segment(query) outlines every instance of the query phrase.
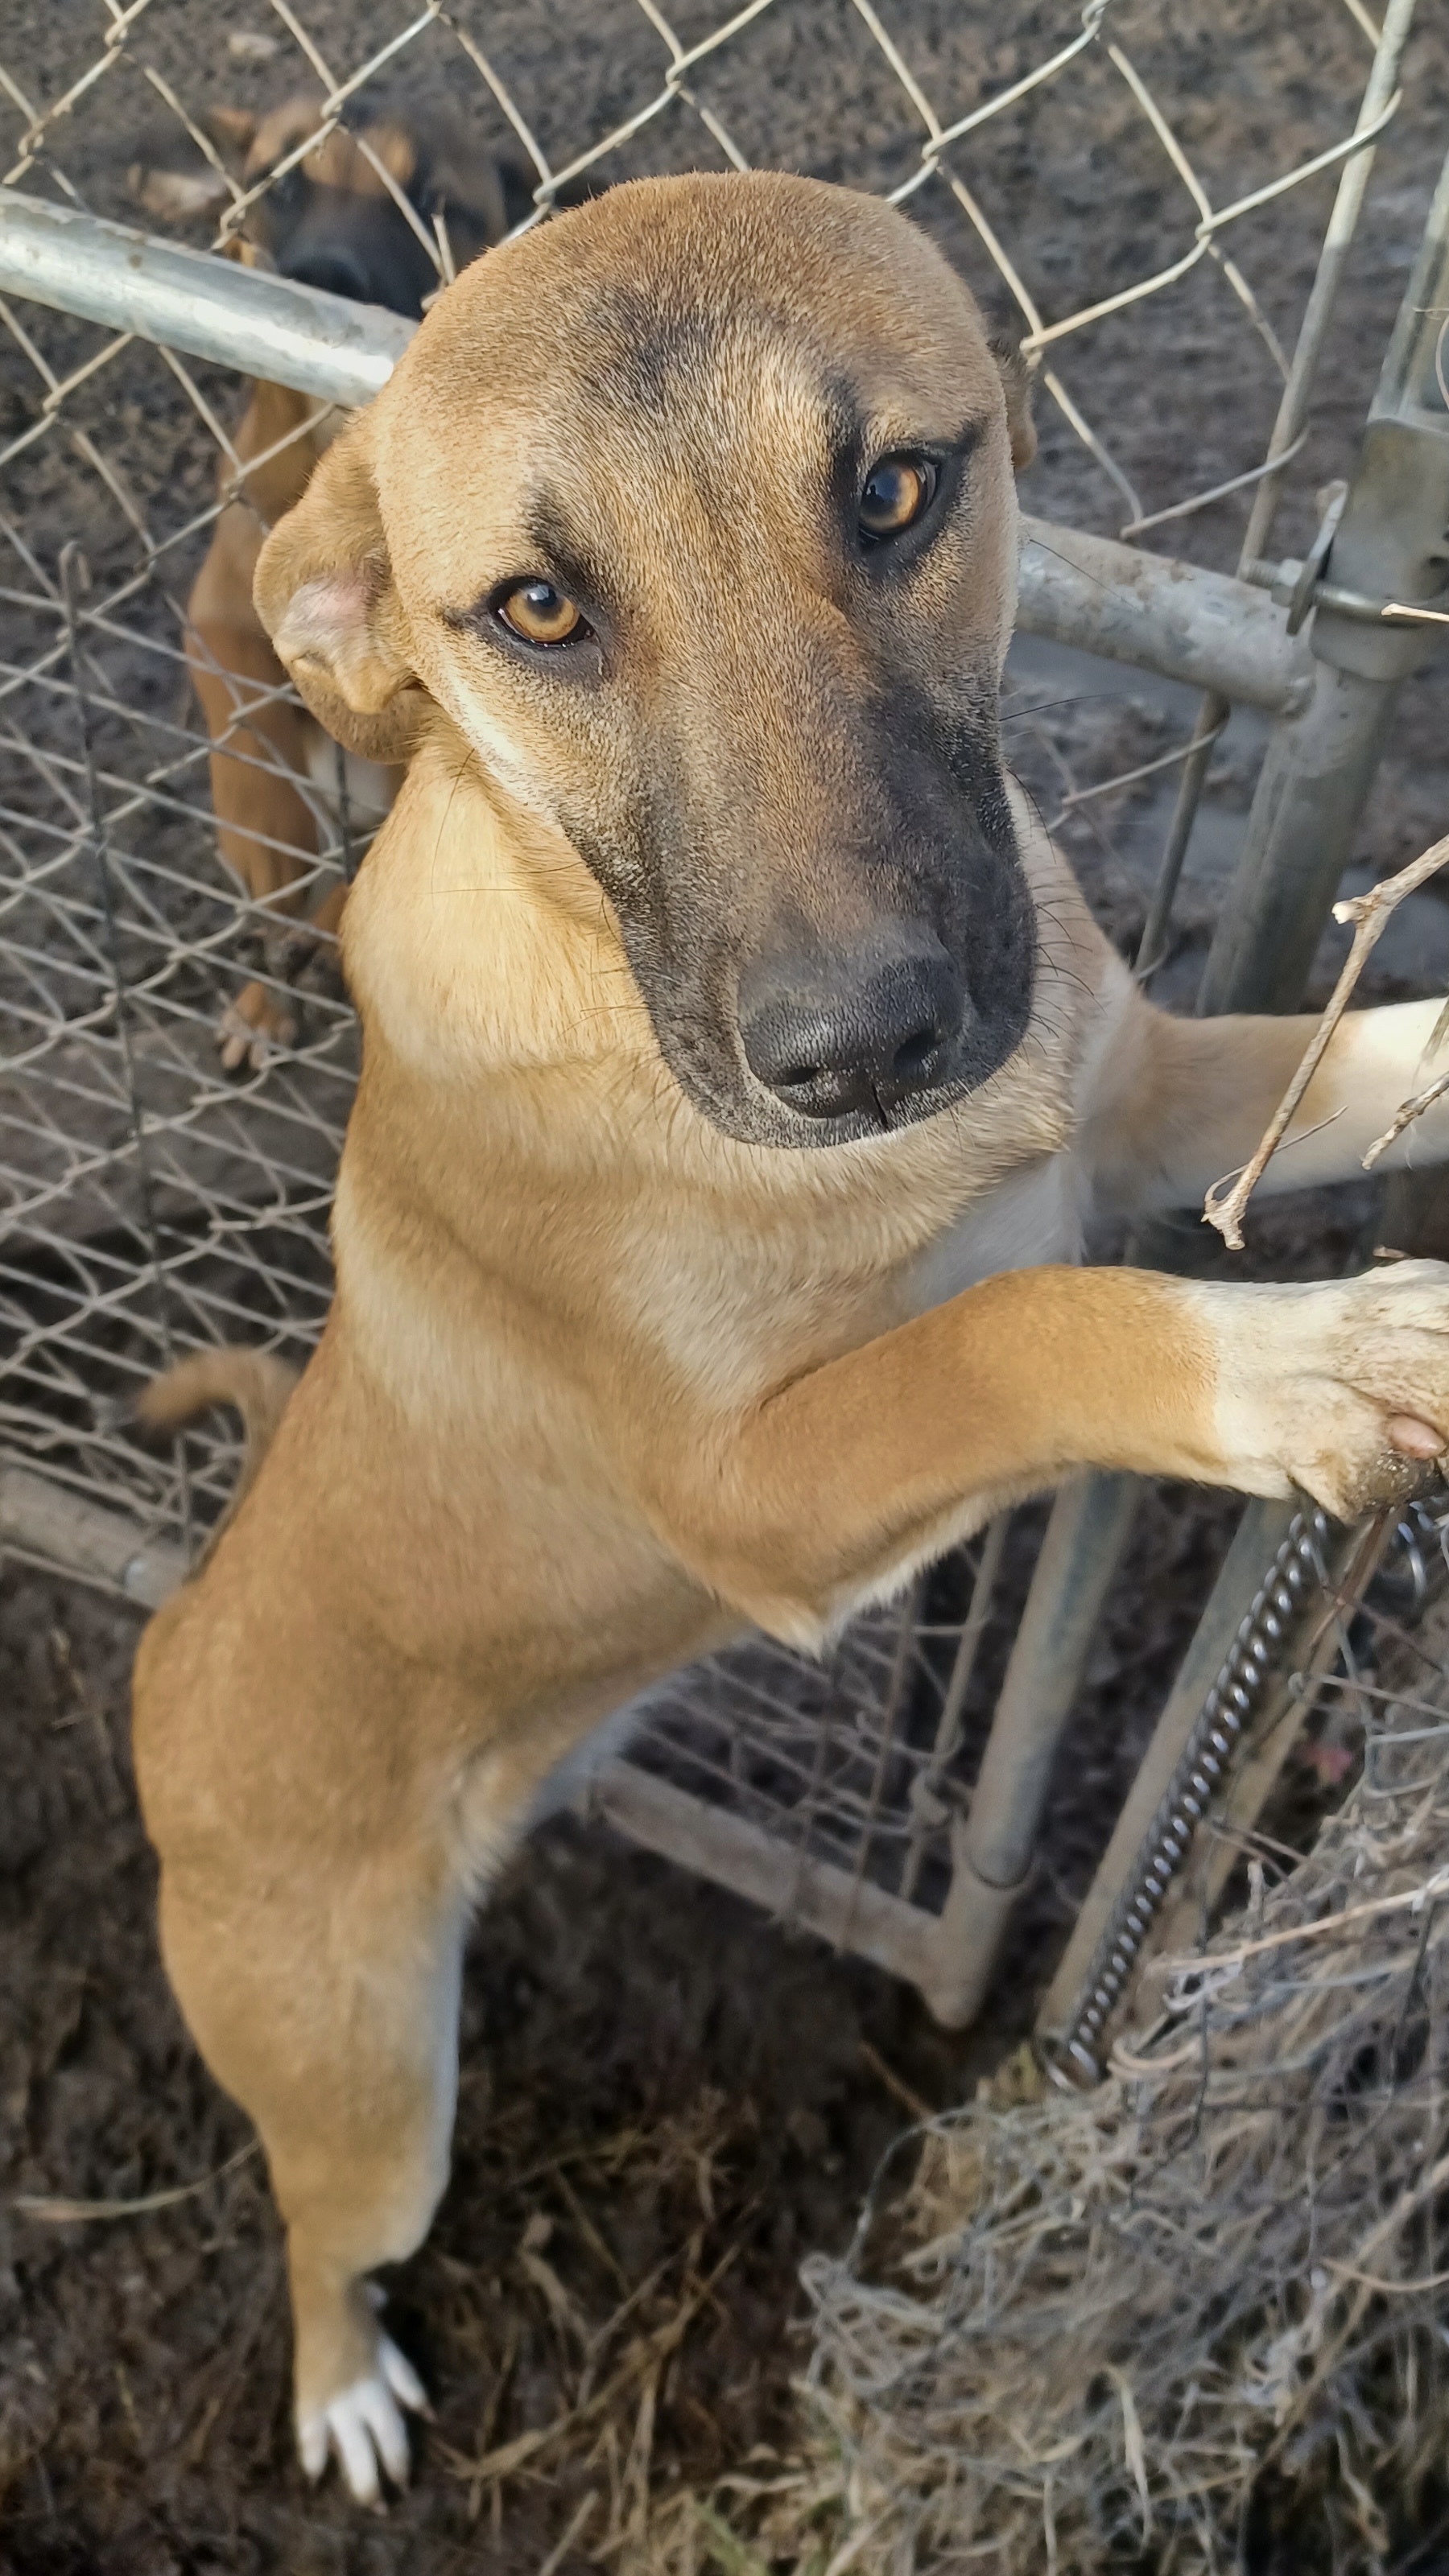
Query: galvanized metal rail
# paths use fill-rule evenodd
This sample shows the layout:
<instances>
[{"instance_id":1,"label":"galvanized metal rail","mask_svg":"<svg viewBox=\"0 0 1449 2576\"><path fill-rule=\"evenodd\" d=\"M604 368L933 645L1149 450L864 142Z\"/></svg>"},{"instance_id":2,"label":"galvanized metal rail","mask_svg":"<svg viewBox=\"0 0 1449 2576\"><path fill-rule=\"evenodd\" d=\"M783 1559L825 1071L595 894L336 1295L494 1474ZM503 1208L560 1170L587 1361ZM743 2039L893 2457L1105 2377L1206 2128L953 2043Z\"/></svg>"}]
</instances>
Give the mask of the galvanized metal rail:
<instances>
[{"instance_id":1,"label":"galvanized metal rail","mask_svg":"<svg viewBox=\"0 0 1449 2576\"><path fill-rule=\"evenodd\" d=\"M387 380L417 327L403 317L5 188L0 191L0 292L41 303L108 328L279 383L328 402L353 407L369 401Z\"/></svg>"}]
</instances>

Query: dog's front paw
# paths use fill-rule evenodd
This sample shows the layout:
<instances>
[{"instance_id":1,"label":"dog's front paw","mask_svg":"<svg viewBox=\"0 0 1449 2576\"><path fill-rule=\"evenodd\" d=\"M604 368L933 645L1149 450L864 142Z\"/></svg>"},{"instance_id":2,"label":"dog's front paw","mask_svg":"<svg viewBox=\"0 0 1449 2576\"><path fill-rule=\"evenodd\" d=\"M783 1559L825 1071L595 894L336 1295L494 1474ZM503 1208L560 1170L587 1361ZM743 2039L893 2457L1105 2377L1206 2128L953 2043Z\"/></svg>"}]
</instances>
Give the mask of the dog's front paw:
<instances>
[{"instance_id":1,"label":"dog's front paw","mask_svg":"<svg viewBox=\"0 0 1449 2576\"><path fill-rule=\"evenodd\" d=\"M1251 1492L1281 1495L1300 1487L1341 1520L1405 1499L1430 1480L1449 1445L1449 1265L1418 1260L1348 1281L1292 1288L1258 1287L1217 1292L1233 1301L1228 1330L1221 1338L1216 1405L1217 1428L1231 1480Z\"/></svg>"},{"instance_id":2,"label":"dog's front paw","mask_svg":"<svg viewBox=\"0 0 1449 2576\"><path fill-rule=\"evenodd\" d=\"M294 1046L298 1033L297 1019L280 995L256 981L246 986L224 1010L218 1029L217 1043L225 1070L246 1069L259 1072L265 1069L274 1052Z\"/></svg>"},{"instance_id":3,"label":"dog's front paw","mask_svg":"<svg viewBox=\"0 0 1449 2576\"><path fill-rule=\"evenodd\" d=\"M404 2411L427 2415L429 2411L427 2395L415 2371L391 2340L378 2330L373 2369L322 2404L297 2414L297 2440L302 2467L309 2480L321 2478L330 2454L335 2453L351 2493L358 2502L376 2509L381 2503L381 2472L398 2488L407 2486L410 2462Z\"/></svg>"}]
</instances>

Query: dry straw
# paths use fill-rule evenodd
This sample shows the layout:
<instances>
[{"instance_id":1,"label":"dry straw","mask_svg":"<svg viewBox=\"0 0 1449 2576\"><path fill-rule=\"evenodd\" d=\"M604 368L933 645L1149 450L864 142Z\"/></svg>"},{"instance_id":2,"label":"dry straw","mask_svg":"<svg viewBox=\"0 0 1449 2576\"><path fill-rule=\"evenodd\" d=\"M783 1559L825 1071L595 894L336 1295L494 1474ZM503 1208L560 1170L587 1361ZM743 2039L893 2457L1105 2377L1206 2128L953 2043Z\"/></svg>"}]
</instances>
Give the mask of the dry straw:
<instances>
[{"instance_id":1,"label":"dry straw","mask_svg":"<svg viewBox=\"0 0 1449 2576\"><path fill-rule=\"evenodd\" d=\"M1387 2567L1443 2472L1449 2392L1449 2060L1449 1607L1440 1603L1415 1639L1391 1632L1369 1695L1363 1776L1306 1859L1276 1879L1255 1860L1247 1910L1197 1958L1157 1963L1153 2028L1119 2051L1109 2081L1087 2095L1055 2088L1022 2056L976 2104L911 2131L887 2161L847 2256L806 2265L816 2344L803 2399L810 2431L804 2457L721 2492L667 2559L752 2576L786 2565L802 2576L897 2576L979 2566L997 2576L1104 2570L1228 2571L1260 2563L1265 2536L1291 2534L1291 2564L1345 2576Z\"/></svg>"}]
</instances>

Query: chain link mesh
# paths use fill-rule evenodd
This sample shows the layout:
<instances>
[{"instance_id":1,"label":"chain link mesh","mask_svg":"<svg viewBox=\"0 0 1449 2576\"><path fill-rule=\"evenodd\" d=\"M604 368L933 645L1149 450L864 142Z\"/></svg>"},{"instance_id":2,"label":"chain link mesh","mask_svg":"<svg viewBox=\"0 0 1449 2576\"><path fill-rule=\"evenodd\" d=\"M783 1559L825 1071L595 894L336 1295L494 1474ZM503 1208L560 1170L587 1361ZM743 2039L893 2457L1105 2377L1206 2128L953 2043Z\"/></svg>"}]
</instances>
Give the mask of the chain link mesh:
<instances>
[{"instance_id":1,"label":"chain link mesh","mask_svg":"<svg viewBox=\"0 0 1449 2576\"><path fill-rule=\"evenodd\" d=\"M736 10L605 0L590 8L276 1L239 27L195 0L104 0L48 16L14 11L0 50L6 184L236 250L287 176L344 132L405 218L441 286L455 266L446 208L421 211L375 141L378 98L461 119L476 159L512 176L517 231L581 189L653 169L783 164L876 189L927 223L1040 370L1052 491L1065 518L1109 514L1123 532L1186 528L1227 493L1259 482L1325 206L1354 138L1377 31L1360 0L1113 6L935 7L926 0L755 0ZM298 777L311 841L276 852L297 870L285 907L244 895L219 859L207 785L210 742L187 674L186 599L220 511L238 490L238 379L56 313L0 302L0 1176L7 1208L0 1285L3 1443L73 1496L131 1513L151 1536L192 1548L232 1484L234 1449L210 1432L161 1457L131 1437L125 1404L148 1374L188 1346L240 1339L304 1357L327 1310L329 1191L358 1061L331 937L305 926L316 898L354 872L367 837L339 779ZM932 1909L943 1903L964 1752L985 1706L980 1649L1005 1544L1000 1531L855 1629L821 1669L753 1643L675 1688L652 1719L639 1758L784 1843ZM1112 815L1186 750L1116 729L1072 731L1029 673L1007 697L1015 744L1056 822L1081 821L1110 852ZM233 146L245 120L297 94L311 103L279 159L251 178ZM256 720L285 691L231 676L230 750L258 768ZM1235 400L1203 415L1194 357L1232 345ZM229 1065L217 1045L223 1017L257 1002L271 1037Z\"/></svg>"}]
</instances>

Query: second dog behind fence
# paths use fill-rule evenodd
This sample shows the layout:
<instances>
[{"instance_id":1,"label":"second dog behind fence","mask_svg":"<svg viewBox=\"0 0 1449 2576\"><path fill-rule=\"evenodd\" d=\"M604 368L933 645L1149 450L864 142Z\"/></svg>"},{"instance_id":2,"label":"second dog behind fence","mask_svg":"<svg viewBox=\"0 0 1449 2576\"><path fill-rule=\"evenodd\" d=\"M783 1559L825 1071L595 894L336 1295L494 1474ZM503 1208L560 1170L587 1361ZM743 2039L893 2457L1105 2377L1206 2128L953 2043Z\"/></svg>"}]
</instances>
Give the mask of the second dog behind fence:
<instances>
[{"instance_id":1,"label":"second dog behind fence","mask_svg":"<svg viewBox=\"0 0 1449 2576\"><path fill-rule=\"evenodd\" d=\"M219 471L223 507L187 605L186 656L211 740L211 788L220 854L252 900L295 938L335 939L346 881L318 882L318 845L339 828L355 859L392 803L398 773L342 753L295 701L252 602L253 578L265 533L299 500L319 459L342 426L342 415L286 387L259 381ZM352 103L352 132L333 127L258 197L234 254L315 288L416 317L440 282L497 241L529 201L523 174L470 147L465 137L384 97L363 95ZM321 100L297 94L260 119L226 108L212 113L213 136L231 150L246 188L257 187L324 123ZM286 987L274 976L245 986L222 1016L221 1041L227 1066L263 1065L272 1046L292 1044L298 1029ZM151 214L183 219L226 203L226 184L207 171L136 165L132 191Z\"/></svg>"},{"instance_id":2,"label":"second dog behind fence","mask_svg":"<svg viewBox=\"0 0 1449 2576\"><path fill-rule=\"evenodd\" d=\"M1312 1287L1235 1288L1074 1266L1087 1217L1182 1204L1250 1152L1305 1043L1302 1022L1169 1020L1144 1002L1001 763L996 693L1012 620L1022 402L958 277L899 213L811 181L744 176L635 183L499 251L444 294L377 402L334 442L259 558L256 601L279 654L320 723L362 758L411 766L347 909L343 943L367 1045L334 1208L338 1293L323 1341L213 1559L146 1632L136 1673L137 1776L161 1863L165 1957L198 2044L259 2127L289 2239L299 2447L314 2474L334 2450L359 2497L404 2472L416 2377L382 2332L366 2276L420 2242L447 2172L463 1929L562 1760L647 1683L751 1624L808 1646L1005 1505L1087 1462L1283 1495L1300 1485L1340 1514L1411 1491L1449 1441L1449 1273L1429 1263ZM1438 1019L1433 1002L1356 1016L1339 1029L1269 1186L1344 1176L1405 1092ZM1416 1151L1449 1155L1449 1105L1439 1104Z\"/></svg>"}]
</instances>

